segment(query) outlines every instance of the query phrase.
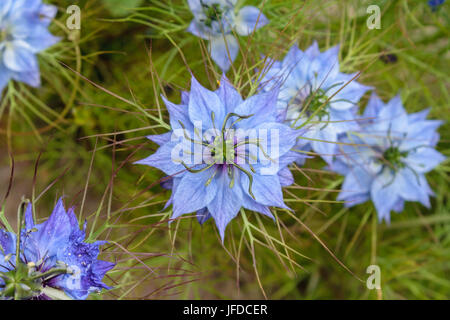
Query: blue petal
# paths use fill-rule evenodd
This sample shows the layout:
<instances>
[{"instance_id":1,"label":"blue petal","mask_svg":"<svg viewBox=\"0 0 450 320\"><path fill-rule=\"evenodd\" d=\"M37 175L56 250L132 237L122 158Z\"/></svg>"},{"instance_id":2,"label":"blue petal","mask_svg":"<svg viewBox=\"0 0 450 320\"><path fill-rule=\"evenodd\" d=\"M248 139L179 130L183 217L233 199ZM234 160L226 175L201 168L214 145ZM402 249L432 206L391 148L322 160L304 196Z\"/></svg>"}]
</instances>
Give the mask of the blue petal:
<instances>
[{"instance_id":1,"label":"blue petal","mask_svg":"<svg viewBox=\"0 0 450 320\"><path fill-rule=\"evenodd\" d=\"M217 175L216 179L217 193L214 199L207 206L209 211L214 219L219 231L222 241L224 240L225 230L229 222L236 217L242 205L242 191L236 180L232 187L230 187L230 180L225 166ZM235 179L238 179L237 175L235 171Z\"/></svg>"},{"instance_id":2,"label":"blue petal","mask_svg":"<svg viewBox=\"0 0 450 320\"><path fill-rule=\"evenodd\" d=\"M154 142L160 146L161 146L167 143L171 140L172 132L168 132L163 134L157 135L153 135L147 136L148 139Z\"/></svg>"},{"instance_id":3,"label":"blue petal","mask_svg":"<svg viewBox=\"0 0 450 320\"><path fill-rule=\"evenodd\" d=\"M0 97L3 90L11 79L12 75L10 70L6 68L6 67L0 60Z\"/></svg>"},{"instance_id":4,"label":"blue petal","mask_svg":"<svg viewBox=\"0 0 450 320\"><path fill-rule=\"evenodd\" d=\"M323 141L311 141L310 143L314 152L319 153L317 154L323 158L328 164L331 164L334 156L337 154L337 144L332 142L337 142L337 133L333 130L331 130L327 127L323 129L318 131L312 138ZM322 142L326 140L328 142Z\"/></svg>"},{"instance_id":5,"label":"blue petal","mask_svg":"<svg viewBox=\"0 0 450 320\"><path fill-rule=\"evenodd\" d=\"M257 202L252 198L244 193L243 192L242 202L242 206L247 209L256 212L260 213L274 220L275 220L275 218L271 212L268 206L262 205Z\"/></svg>"},{"instance_id":6,"label":"blue petal","mask_svg":"<svg viewBox=\"0 0 450 320\"><path fill-rule=\"evenodd\" d=\"M13 0L3 0L1 1L0 2L0 19L1 19L5 16L6 16L9 11L10 11Z\"/></svg>"},{"instance_id":7,"label":"blue petal","mask_svg":"<svg viewBox=\"0 0 450 320\"><path fill-rule=\"evenodd\" d=\"M363 120L366 121L372 122L377 118L380 111L384 106L384 105L383 101L379 98L375 91L373 91L367 105L363 114Z\"/></svg>"},{"instance_id":8,"label":"blue petal","mask_svg":"<svg viewBox=\"0 0 450 320\"><path fill-rule=\"evenodd\" d=\"M36 56L32 52L16 42L15 42L10 45L6 47L3 56L3 61L6 67L15 72L29 72L38 69L38 64Z\"/></svg>"},{"instance_id":9,"label":"blue petal","mask_svg":"<svg viewBox=\"0 0 450 320\"><path fill-rule=\"evenodd\" d=\"M403 133L408 131L408 116L404 109L402 104L400 95L397 95L386 104L381 110L378 115L378 119L376 120L374 125L374 129L380 132L390 132L391 137L396 137L403 136Z\"/></svg>"},{"instance_id":10,"label":"blue petal","mask_svg":"<svg viewBox=\"0 0 450 320\"><path fill-rule=\"evenodd\" d=\"M280 181L278 175L264 175L253 174L253 182L251 191L255 197L255 201L260 204L266 206L273 206L281 208L288 208L284 203L282 191ZM241 178L242 188L247 196L251 196L249 192L249 180L247 176L241 173Z\"/></svg>"},{"instance_id":11,"label":"blue petal","mask_svg":"<svg viewBox=\"0 0 450 320\"><path fill-rule=\"evenodd\" d=\"M32 70L28 72L15 72L11 73L11 75L14 80L22 82L36 88L41 86L41 81L40 72L37 68L37 70Z\"/></svg>"},{"instance_id":12,"label":"blue petal","mask_svg":"<svg viewBox=\"0 0 450 320\"><path fill-rule=\"evenodd\" d=\"M195 19L193 20L192 20L187 30L187 31L196 36L202 39L207 40L211 37L210 36L204 29L203 25L199 24Z\"/></svg>"},{"instance_id":13,"label":"blue petal","mask_svg":"<svg viewBox=\"0 0 450 320\"><path fill-rule=\"evenodd\" d=\"M416 121L412 123L408 123L407 128L403 131L407 132L406 136L402 134L399 149L402 151L409 151L420 147L427 146L434 146L436 135L436 131L438 127L442 125L442 121L436 120L426 120L424 121Z\"/></svg>"},{"instance_id":14,"label":"blue petal","mask_svg":"<svg viewBox=\"0 0 450 320\"><path fill-rule=\"evenodd\" d=\"M371 187L371 197L379 216L379 221L386 220L389 224L390 218L390 212L393 208L397 202L399 198L398 191L399 187L395 184L399 181L390 173L390 169L385 169L382 173L375 178Z\"/></svg>"},{"instance_id":15,"label":"blue petal","mask_svg":"<svg viewBox=\"0 0 450 320\"><path fill-rule=\"evenodd\" d=\"M28 231L32 229L35 225L33 217L32 209L32 205L30 202L27 207L25 213L24 219L25 223L25 230Z\"/></svg>"},{"instance_id":16,"label":"blue petal","mask_svg":"<svg viewBox=\"0 0 450 320\"><path fill-rule=\"evenodd\" d=\"M199 122L202 126L203 129L208 130L214 128L220 128L225 117L225 108L222 102L219 98L217 94L204 88L193 76L192 78L189 105L189 117L192 123ZM212 113L214 113L214 125L212 121L213 118Z\"/></svg>"},{"instance_id":17,"label":"blue petal","mask_svg":"<svg viewBox=\"0 0 450 320\"><path fill-rule=\"evenodd\" d=\"M265 16L258 8L251 6L244 6L239 12L237 16L235 21L236 25L236 31L239 35L246 36L250 34L254 31L264 26L270 22Z\"/></svg>"},{"instance_id":18,"label":"blue petal","mask_svg":"<svg viewBox=\"0 0 450 320\"><path fill-rule=\"evenodd\" d=\"M228 71L232 64L236 58L239 51L239 45L237 39L231 34L227 35L221 35L210 39L210 43L209 47L212 59L224 72Z\"/></svg>"},{"instance_id":19,"label":"blue petal","mask_svg":"<svg viewBox=\"0 0 450 320\"><path fill-rule=\"evenodd\" d=\"M185 167L179 163L175 162L172 158L172 153L176 148L179 142L170 142L163 145L157 150L157 152L146 158L138 161L133 164L137 164L148 165L159 169L166 174L171 176L175 175L180 178L185 172Z\"/></svg>"},{"instance_id":20,"label":"blue petal","mask_svg":"<svg viewBox=\"0 0 450 320\"><path fill-rule=\"evenodd\" d=\"M250 97L238 106L236 108L234 112L242 116L246 116L253 115L249 118L241 121L237 124L237 127L242 128L254 128L259 125L263 123L270 122L276 122L277 111L276 106L276 102L278 94L278 89L274 89L267 92L257 94Z\"/></svg>"},{"instance_id":21,"label":"blue petal","mask_svg":"<svg viewBox=\"0 0 450 320\"><path fill-rule=\"evenodd\" d=\"M200 9L201 9L201 1L199 0L188 0L188 4L191 11L194 12Z\"/></svg>"},{"instance_id":22,"label":"blue petal","mask_svg":"<svg viewBox=\"0 0 450 320\"><path fill-rule=\"evenodd\" d=\"M0 247L1 245L0 254L0 265L4 262L3 257L11 253L15 253L16 249L16 235L13 233L7 232L2 229L0 229ZM5 270L0 270L0 271L4 271Z\"/></svg>"},{"instance_id":23,"label":"blue petal","mask_svg":"<svg viewBox=\"0 0 450 320\"><path fill-rule=\"evenodd\" d=\"M218 186L215 182L215 178L207 187L206 183L216 169L213 167L200 173L186 173L181 179L173 197L173 214L172 219L175 219L184 214L195 212L205 207L213 200L216 195Z\"/></svg>"},{"instance_id":24,"label":"blue petal","mask_svg":"<svg viewBox=\"0 0 450 320\"><path fill-rule=\"evenodd\" d=\"M396 182L396 186L398 187L397 192L404 200L411 201L418 201L428 208L430 207L429 197L427 191L427 187L428 185L424 176L421 174L414 173L410 168L404 168L397 173Z\"/></svg>"},{"instance_id":25,"label":"blue petal","mask_svg":"<svg viewBox=\"0 0 450 320\"><path fill-rule=\"evenodd\" d=\"M427 117L430 111L430 108L429 108L422 110L422 111L410 114L408 116L409 123L413 123L413 122L426 120Z\"/></svg>"},{"instance_id":26,"label":"blue petal","mask_svg":"<svg viewBox=\"0 0 450 320\"><path fill-rule=\"evenodd\" d=\"M239 93L230 82L224 74L223 74L220 81L220 86L216 92L226 109L226 114L234 112L235 108L244 101Z\"/></svg>"},{"instance_id":27,"label":"blue petal","mask_svg":"<svg viewBox=\"0 0 450 320\"><path fill-rule=\"evenodd\" d=\"M373 180L374 177L363 168L358 166L356 166L350 169L349 169L342 186L342 190L339 195L337 199L346 201L345 205L348 207L367 201ZM335 164L336 162L332 163Z\"/></svg>"},{"instance_id":28,"label":"blue petal","mask_svg":"<svg viewBox=\"0 0 450 320\"><path fill-rule=\"evenodd\" d=\"M292 174L292 173L288 167L286 167L284 168L278 172L279 180L282 187L289 186L293 184L294 182L294 178Z\"/></svg>"},{"instance_id":29,"label":"blue petal","mask_svg":"<svg viewBox=\"0 0 450 320\"><path fill-rule=\"evenodd\" d=\"M207 208L203 208L197 212L197 219L200 225L202 225L208 220L212 217L210 213Z\"/></svg>"},{"instance_id":30,"label":"blue petal","mask_svg":"<svg viewBox=\"0 0 450 320\"><path fill-rule=\"evenodd\" d=\"M61 38L54 36L48 31L46 27L37 25L39 26L34 26L33 32L27 37L26 42L31 48L33 53L37 53L42 51L50 47L59 42Z\"/></svg>"},{"instance_id":31,"label":"blue petal","mask_svg":"<svg viewBox=\"0 0 450 320\"><path fill-rule=\"evenodd\" d=\"M405 160L409 167L419 173L425 173L430 171L437 166L446 159L443 155L434 149L426 147L422 147L413 152L408 154L407 158Z\"/></svg>"},{"instance_id":32,"label":"blue petal","mask_svg":"<svg viewBox=\"0 0 450 320\"><path fill-rule=\"evenodd\" d=\"M161 95L161 97L169 113L171 127L173 130L182 128L182 124L187 130L192 131L193 127L189 116L189 109L187 105L178 105L173 103Z\"/></svg>"},{"instance_id":33,"label":"blue petal","mask_svg":"<svg viewBox=\"0 0 450 320\"><path fill-rule=\"evenodd\" d=\"M40 8L39 9L40 20L43 24L44 26L48 26L50 23L55 17L57 13L58 9L56 6L52 5L45 4L41 4Z\"/></svg>"},{"instance_id":34,"label":"blue petal","mask_svg":"<svg viewBox=\"0 0 450 320\"><path fill-rule=\"evenodd\" d=\"M62 198L58 200L58 201L50 217L43 223L39 227L35 233L31 233L31 237L35 239L39 246L39 250L42 255L47 254L50 256L55 255L59 248L68 244L71 231L71 226L70 221L63 204Z\"/></svg>"}]
</instances>

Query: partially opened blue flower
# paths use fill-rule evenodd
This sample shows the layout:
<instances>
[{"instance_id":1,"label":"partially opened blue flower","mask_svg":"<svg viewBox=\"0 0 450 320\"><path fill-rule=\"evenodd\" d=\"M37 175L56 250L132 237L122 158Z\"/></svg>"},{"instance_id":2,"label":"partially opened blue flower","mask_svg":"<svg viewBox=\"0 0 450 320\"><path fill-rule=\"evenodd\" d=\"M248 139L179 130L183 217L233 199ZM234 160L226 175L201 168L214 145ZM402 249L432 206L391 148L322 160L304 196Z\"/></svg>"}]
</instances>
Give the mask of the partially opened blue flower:
<instances>
[{"instance_id":1,"label":"partially opened blue flower","mask_svg":"<svg viewBox=\"0 0 450 320\"><path fill-rule=\"evenodd\" d=\"M66 211L60 198L49 219L40 224L35 224L30 204L27 209L25 215L25 226L21 231L19 257L17 264L16 257L16 234L0 230L0 297L6 299L78 299L86 299L90 293L110 288L101 281L108 270L113 269L114 263L98 260L99 247L107 242L101 241L90 243L85 243L85 232L86 224L81 231L77 219L72 209Z\"/></svg>"},{"instance_id":2,"label":"partially opened blue flower","mask_svg":"<svg viewBox=\"0 0 450 320\"><path fill-rule=\"evenodd\" d=\"M38 62L36 54L48 48L58 42L59 38L55 37L48 31L48 27L51 21L57 13L57 8L51 5L43 4L41 0L2 0L0 3L0 93L11 79L22 82L37 88L40 84L40 74Z\"/></svg>"},{"instance_id":3,"label":"partially opened blue flower","mask_svg":"<svg viewBox=\"0 0 450 320\"><path fill-rule=\"evenodd\" d=\"M156 153L136 163L159 168L172 179L163 186L172 189L172 195L166 206L173 204L172 220L184 214L197 212L201 224L210 217L214 218L222 239L227 225L239 212L242 207L272 217L269 207L287 208L283 200L282 187L293 183L293 176L287 166L298 157L296 153L291 151L300 132L276 121L276 101L278 90L257 94L245 100L224 76L218 90L214 92L206 89L199 84L196 79L192 78L190 93L183 93L181 106L164 100L170 115L171 132L161 135L147 137L161 146Z\"/></svg>"},{"instance_id":4,"label":"partially opened blue flower","mask_svg":"<svg viewBox=\"0 0 450 320\"><path fill-rule=\"evenodd\" d=\"M188 0L189 6L194 16L194 18L189 27L188 31L201 38L209 41L209 49L213 60L223 71L227 71L237 56L239 49L239 44L233 33L243 36L247 36L257 29L261 28L269 22L262 12L257 8L252 6L246 6L236 12L235 7L237 0Z\"/></svg>"},{"instance_id":5,"label":"partially opened blue flower","mask_svg":"<svg viewBox=\"0 0 450 320\"><path fill-rule=\"evenodd\" d=\"M266 91L270 90L275 86L281 86L278 103L279 120L288 122L294 127L302 127L308 130L303 136L311 140L300 139L298 147L307 150L311 149L330 164L337 149L336 142L340 134L357 129L358 125L356 119L357 104L366 91L372 88L360 84L354 79L358 73L348 74L339 72L339 63L338 58L339 46L334 46L321 54L316 41L305 52L301 51L297 46L293 46L282 61L269 60L268 65L262 72L263 76L261 83L262 90Z\"/></svg>"},{"instance_id":6,"label":"partially opened blue flower","mask_svg":"<svg viewBox=\"0 0 450 320\"><path fill-rule=\"evenodd\" d=\"M440 137L436 131L443 122L435 120L426 120L429 109L417 113L407 114L403 107L399 94L385 105L376 94L372 94L363 116L361 131L357 133L349 135L341 140L347 145L340 145L341 153L329 168L345 176L342 190L337 199L346 201L345 205L349 207L372 199L380 220L390 221L390 211L402 212L405 201L417 201L430 208L429 196L433 193L425 177L425 173L429 172L446 158L434 149Z\"/></svg>"}]
</instances>

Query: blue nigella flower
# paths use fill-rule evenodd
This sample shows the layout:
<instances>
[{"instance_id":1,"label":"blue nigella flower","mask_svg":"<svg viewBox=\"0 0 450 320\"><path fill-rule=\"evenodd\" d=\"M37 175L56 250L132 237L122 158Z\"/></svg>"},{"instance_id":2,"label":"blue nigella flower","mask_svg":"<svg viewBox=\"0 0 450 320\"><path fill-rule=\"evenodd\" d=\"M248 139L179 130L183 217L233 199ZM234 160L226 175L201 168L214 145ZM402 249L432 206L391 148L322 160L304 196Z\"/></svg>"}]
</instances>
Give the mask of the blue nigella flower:
<instances>
[{"instance_id":1,"label":"blue nigella flower","mask_svg":"<svg viewBox=\"0 0 450 320\"><path fill-rule=\"evenodd\" d=\"M0 3L0 93L11 79L22 82L37 88L40 84L40 72L36 54L44 50L58 42L59 38L55 37L48 31L48 27L51 21L57 13L57 8L51 5L43 4L41 0L2 0Z\"/></svg>"},{"instance_id":2,"label":"blue nigella flower","mask_svg":"<svg viewBox=\"0 0 450 320\"><path fill-rule=\"evenodd\" d=\"M262 12L257 8L252 6L245 6L238 12L234 11L237 0L188 0L189 6L194 16L194 18L189 27L188 31L196 36L209 41L209 49L213 60L223 71L227 71L237 56L239 49L239 45L237 40L233 34L235 31L238 35L245 36L250 34L255 30L261 28L269 22Z\"/></svg>"},{"instance_id":3,"label":"blue nigella flower","mask_svg":"<svg viewBox=\"0 0 450 320\"><path fill-rule=\"evenodd\" d=\"M282 61L269 60L268 67L262 70L263 76L261 83L262 90L266 91L275 86L281 86L277 107L280 121L285 121L297 128L302 127L307 130L303 137L314 140L300 139L297 147L306 150L311 149L322 156L324 160L330 164L337 149L336 143L340 134L357 129L358 125L355 119L359 100L370 87L364 86L353 80L358 73L348 74L339 72L339 64L338 57L339 47L335 46L321 54L316 41L304 52L294 45Z\"/></svg>"},{"instance_id":4,"label":"blue nigella flower","mask_svg":"<svg viewBox=\"0 0 450 320\"><path fill-rule=\"evenodd\" d=\"M20 234L20 244L18 254L16 245L17 239L16 234L0 230L0 298L7 299L86 299L90 293L110 288L102 282L105 273L114 267L113 263L97 260L100 246L107 243L101 240L91 244L84 242L86 225L80 230L77 219L72 209L66 211L60 198L50 217L41 224L35 224L30 204L25 213L25 225Z\"/></svg>"},{"instance_id":5,"label":"blue nigella flower","mask_svg":"<svg viewBox=\"0 0 450 320\"><path fill-rule=\"evenodd\" d=\"M445 1L446 0L429 0L428 3L429 6L431 7L432 11L436 11Z\"/></svg>"},{"instance_id":6,"label":"blue nigella flower","mask_svg":"<svg viewBox=\"0 0 450 320\"><path fill-rule=\"evenodd\" d=\"M257 94L245 100L223 75L218 91L213 92L204 88L192 77L191 91L182 95L181 105L176 105L164 99L170 116L170 123L173 131L162 135L147 137L161 146L156 153L136 163L159 168L172 179L164 184L164 187L172 189L172 195L166 206L173 204L172 220L184 214L197 212L200 224L212 217L215 221L222 239L227 225L239 212L242 207L272 217L269 206L287 208L283 200L282 187L293 183L293 177L287 166L299 156L291 150L300 132L276 121L276 99L278 95L277 89L264 93Z\"/></svg>"},{"instance_id":7,"label":"blue nigella flower","mask_svg":"<svg viewBox=\"0 0 450 320\"><path fill-rule=\"evenodd\" d=\"M345 176L342 190L337 199L347 201L345 205L349 207L372 199L380 219L390 223L390 211L402 212L405 201L417 201L430 208L429 196L434 195L424 176L446 158L434 149L440 137L436 131L443 122L435 120L426 120L429 109L417 113L407 114L402 105L399 94L385 105L376 94L372 94L361 121L361 132L349 135L341 140L349 145L341 145L342 156L337 158L329 168Z\"/></svg>"}]
</instances>

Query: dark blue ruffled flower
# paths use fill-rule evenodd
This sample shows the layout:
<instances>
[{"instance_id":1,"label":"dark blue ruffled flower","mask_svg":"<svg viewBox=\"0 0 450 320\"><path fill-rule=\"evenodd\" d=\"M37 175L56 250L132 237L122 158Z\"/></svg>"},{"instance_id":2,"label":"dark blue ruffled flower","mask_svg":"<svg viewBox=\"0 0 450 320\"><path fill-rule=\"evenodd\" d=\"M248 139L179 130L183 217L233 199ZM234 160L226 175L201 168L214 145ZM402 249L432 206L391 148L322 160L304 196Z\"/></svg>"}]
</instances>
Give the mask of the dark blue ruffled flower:
<instances>
[{"instance_id":1,"label":"dark blue ruffled flower","mask_svg":"<svg viewBox=\"0 0 450 320\"><path fill-rule=\"evenodd\" d=\"M338 57L339 47L335 46L324 52L320 52L317 42L315 42L304 52L294 45L282 61L274 61L269 59L269 67L263 70L264 77L261 81L262 89L266 91L277 85L281 86L277 104L279 119L287 122L294 127L303 127L307 129L304 137L312 140L300 139L297 147L304 150L312 150L320 155L326 162L331 163L333 156L337 151L337 141L340 134L353 130L358 130L356 119L357 104L366 91L372 88L360 84L353 79L357 75L340 73Z\"/></svg>"},{"instance_id":2,"label":"dark blue ruffled flower","mask_svg":"<svg viewBox=\"0 0 450 320\"><path fill-rule=\"evenodd\" d=\"M429 0L428 3L428 4L434 12L435 11L441 6L441 5L445 3L445 0Z\"/></svg>"},{"instance_id":3,"label":"dark blue ruffled flower","mask_svg":"<svg viewBox=\"0 0 450 320\"><path fill-rule=\"evenodd\" d=\"M233 31L242 36L246 36L250 34L255 30L261 28L269 22L267 18L261 12L258 8L251 6L244 6L239 12L235 12L235 7L237 0L188 0L189 6L194 16L194 18L189 27L188 31L201 38L210 41L209 48L212 58L223 71L227 71L237 56L239 49L239 45L237 39L233 36Z\"/></svg>"},{"instance_id":4,"label":"dark blue ruffled flower","mask_svg":"<svg viewBox=\"0 0 450 320\"><path fill-rule=\"evenodd\" d=\"M200 224L212 217L215 221L222 239L227 225L239 212L242 207L272 217L269 206L287 208L283 200L282 187L293 183L293 176L287 166L299 156L290 149L295 145L297 137L301 132L281 123L277 122L276 100L278 95L278 90L257 94L244 100L235 88L223 76L219 89L214 92L207 90L192 77L191 89L190 93L183 93L181 106L164 100L170 115L171 132L161 135L147 137L161 146L156 153L136 163L156 167L173 179L163 187L172 188L172 195L166 206L173 204L173 219L196 211Z\"/></svg>"},{"instance_id":5,"label":"dark blue ruffled flower","mask_svg":"<svg viewBox=\"0 0 450 320\"><path fill-rule=\"evenodd\" d=\"M19 257L16 261L16 244L17 238L15 234L0 230L0 297L7 299L86 299L90 293L110 288L101 281L108 270L114 267L113 263L97 260L100 246L107 242L101 241L90 243L85 242L85 231L86 225L80 230L77 219L71 208L67 213L60 198L49 219L40 225L34 223L31 205L27 208L25 215L25 227L21 230Z\"/></svg>"},{"instance_id":6,"label":"dark blue ruffled flower","mask_svg":"<svg viewBox=\"0 0 450 320\"><path fill-rule=\"evenodd\" d=\"M22 82L37 88L40 84L40 74L38 62L36 54L44 50L58 42L60 39L52 35L48 30L48 26L57 13L57 8L51 5L43 4L41 0L2 0L0 3L0 93L11 79Z\"/></svg>"},{"instance_id":7,"label":"dark blue ruffled flower","mask_svg":"<svg viewBox=\"0 0 450 320\"><path fill-rule=\"evenodd\" d=\"M329 168L345 176L342 190L337 199L346 201L345 205L349 207L372 199L380 220L390 221L390 211L402 212L405 201L417 201L430 208L429 196L434 194L424 176L446 158L434 149L440 137L436 131L443 122L435 120L426 120L429 109L417 113L407 114L402 105L399 94L385 105L376 94L372 94L361 121L361 132L349 135L340 141L349 145L341 145L342 156L337 158Z\"/></svg>"}]
</instances>

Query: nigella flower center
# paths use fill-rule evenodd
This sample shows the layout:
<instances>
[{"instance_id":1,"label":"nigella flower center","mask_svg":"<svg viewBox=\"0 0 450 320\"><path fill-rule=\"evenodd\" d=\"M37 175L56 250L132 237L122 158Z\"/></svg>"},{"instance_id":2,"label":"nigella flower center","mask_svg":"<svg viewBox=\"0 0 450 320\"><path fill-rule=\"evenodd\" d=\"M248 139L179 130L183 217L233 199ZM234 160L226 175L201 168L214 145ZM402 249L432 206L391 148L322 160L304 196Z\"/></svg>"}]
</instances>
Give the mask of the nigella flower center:
<instances>
[{"instance_id":1,"label":"nigella flower center","mask_svg":"<svg viewBox=\"0 0 450 320\"><path fill-rule=\"evenodd\" d=\"M244 116L233 113L228 113L224 120L220 132L217 128L213 128L216 135L209 138L209 141L205 139L199 142L184 135L191 143L200 144L205 148L207 156L202 158L204 167L200 169L196 169L187 165L183 162L180 163L191 173L196 173L203 172L211 168L214 168L211 176L205 184L208 186L216 176L220 170L226 170L230 180L229 188L233 188L235 180L235 174L236 170L241 172L247 176L250 182L249 187L249 193L254 199L254 196L251 190L253 181L252 173L256 172L251 163L251 159L256 162L259 160L245 147L253 145L260 149L265 157L270 160L270 158L261 145L258 138L252 139L245 137L239 137L235 135L234 126L239 122L245 119L252 117L253 115ZM214 126L215 121L215 115L213 111L211 119ZM234 117L238 118L228 126L229 120ZM250 171L241 166L244 162L250 169ZM185 126L180 122L183 128Z\"/></svg>"},{"instance_id":2,"label":"nigella flower center","mask_svg":"<svg viewBox=\"0 0 450 320\"><path fill-rule=\"evenodd\" d=\"M201 3L205 17L202 21L205 25L211 28L214 21L219 22L217 21L221 21L222 17L222 16L224 12L220 5L220 4L215 3L215 4L208 5L203 3L203 1L201 1Z\"/></svg>"},{"instance_id":3,"label":"nigella flower center","mask_svg":"<svg viewBox=\"0 0 450 320\"><path fill-rule=\"evenodd\" d=\"M4 42L13 40L12 37L11 33L8 28L4 27L3 26L0 30L0 44Z\"/></svg>"},{"instance_id":4,"label":"nigella flower center","mask_svg":"<svg viewBox=\"0 0 450 320\"><path fill-rule=\"evenodd\" d=\"M55 267L50 268L46 267L46 261L41 259L37 264L33 262L23 263L19 258L15 263L11 261L11 254L5 258L5 262L9 263L9 267L1 267L6 270L0 272L0 279L4 282L0 285L1 293L0 298L7 299L22 300L35 298L41 295L41 289L57 277L63 274L69 274L71 272L67 266L61 263L57 263Z\"/></svg>"},{"instance_id":5,"label":"nigella flower center","mask_svg":"<svg viewBox=\"0 0 450 320\"><path fill-rule=\"evenodd\" d=\"M202 1L200 1L202 8L200 12L198 20L214 35L230 34L235 18L233 8L226 5L225 6L219 3L206 4Z\"/></svg>"},{"instance_id":6,"label":"nigella flower center","mask_svg":"<svg viewBox=\"0 0 450 320\"><path fill-rule=\"evenodd\" d=\"M325 90L318 88L315 92L311 92L309 96L305 99L303 103L303 107L305 111L308 116L315 116L321 119L324 117L329 117L328 106L329 108L329 99L327 95Z\"/></svg>"},{"instance_id":7,"label":"nigella flower center","mask_svg":"<svg viewBox=\"0 0 450 320\"><path fill-rule=\"evenodd\" d=\"M403 159L407 157L408 153L409 152L404 152L400 151L397 147L392 146L390 147L384 151L383 155L383 159L387 164L390 167L395 170L399 169L404 167L406 165L403 163Z\"/></svg>"}]
</instances>

